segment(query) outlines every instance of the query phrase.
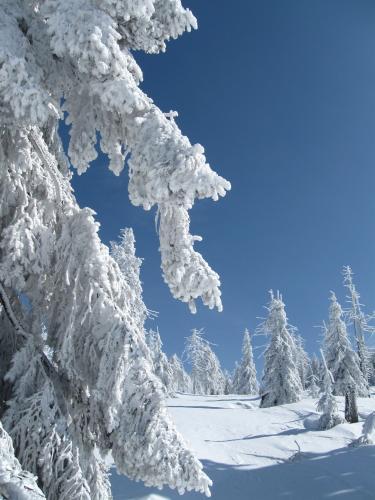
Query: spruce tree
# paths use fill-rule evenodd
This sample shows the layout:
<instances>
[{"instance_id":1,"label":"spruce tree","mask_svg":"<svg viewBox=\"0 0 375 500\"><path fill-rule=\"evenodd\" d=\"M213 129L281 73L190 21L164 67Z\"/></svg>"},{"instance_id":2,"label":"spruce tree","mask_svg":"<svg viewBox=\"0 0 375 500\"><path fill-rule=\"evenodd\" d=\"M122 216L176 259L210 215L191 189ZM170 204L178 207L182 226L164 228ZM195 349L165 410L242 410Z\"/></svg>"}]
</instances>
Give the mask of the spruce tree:
<instances>
[{"instance_id":1,"label":"spruce tree","mask_svg":"<svg viewBox=\"0 0 375 500\"><path fill-rule=\"evenodd\" d=\"M319 425L320 429L325 430L329 429L343 422L338 412L337 405L333 391L334 378L333 377L327 366L323 352L321 351L323 362L323 371L322 393L317 406L318 411L322 413L319 420Z\"/></svg>"},{"instance_id":2,"label":"spruce tree","mask_svg":"<svg viewBox=\"0 0 375 500\"><path fill-rule=\"evenodd\" d=\"M100 150L108 157L110 169L118 176L126 164L129 168L129 195L133 205L157 209L162 272L173 296L195 308L195 300L200 298L208 307L221 309L219 277L193 247L198 238L189 233L189 211L197 198L219 198L231 185L210 169L200 145L193 145L180 131L172 115L163 113L139 87L143 75L132 54L136 50L155 53L165 50L166 42L197 26L193 14L178 1L94 0L43 0L36 2L5 0L0 4L0 107L0 236L1 374L8 374L0 380L1 420L13 443L15 454L22 467L36 476L46 498L86 498L101 500L110 499L109 483L102 457L111 451L118 471L147 484L162 487L165 483L181 491L193 489L208 493L209 480L177 432L166 411L161 384L154 375L140 320L145 310L98 234L99 227L90 208L80 209L72 192L70 167L57 129L63 115L70 126L69 159L80 174L85 172ZM133 315L136 302L140 307L138 320Z\"/></svg>"},{"instance_id":3,"label":"spruce tree","mask_svg":"<svg viewBox=\"0 0 375 500\"><path fill-rule=\"evenodd\" d=\"M368 395L367 383L360 368L358 355L353 350L347 332L346 325L343 319L343 311L333 291L331 294L331 303L329 311L329 321L328 325L325 329L324 344L324 354L329 371L331 372L334 380L334 395L345 395L345 415L349 422L359 421L356 408L356 399L357 395Z\"/></svg>"},{"instance_id":4,"label":"spruce tree","mask_svg":"<svg viewBox=\"0 0 375 500\"><path fill-rule=\"evenodd\" d=\"M119 242L111 241L110 245L111 255L118 265L124 279L133 293L129 298L133 301L129 306L133 319L137 324L140 329L143 329L145 321L148 315L147 309L143 301L142 292L143 294L140 276L140 271L142 263L142 259L136 256L135 239L133 230L130 228L121 229Z\"/></svg>"},{"instance_id":5,"label":"spruce tree","mask_svg":"<svg viewBox=\"0 0 375 500\"><path fill-rule=\"evenodd\" d=\"M315 353L312 356L310 366L311 375L315 377L315 381L319 388L320 384L321 386L322 378L322 374L323 372L321 364L318 358Z\"/></svg>"},{"instance_id":6,"label":"spruce tree","mask_svg":"<svg viewBox=\"0 0 375 500\"><path fill-rule=\"evenodd\" d=\"M278 291L276 297L271 290L271 298L268 308L268 317L261 326L261 330L267 335L271 337L270 342L265 352L264 370L261 387L261 408L296 402L300 399L302 391L302 386L300 376L298 369L298 355L293 332L288 322L282 297Z\"/></svg>"},{"instance_id":7,"label":"spruce tree","mask_svg":"<svg viewBox=\"0 0 375 500\"><path fill-rule=\"evenodd\" d=\"M354 444L365 445L374 445L375 443L375 412L371 412L366 418L363 424L362 433L362 434Z\"/></svg>"},{"instance_id":8,"label":"spruce tree","mask_svg":"<svg viewBox=\"0 0 375 500\"><path fill-rule=\"evenodd\" d=\"M186 339L185 354L191 366L191 376L193 392L195 394L215 395L224 393L225 380L220 364L219 360L213 351L209 342L203 338L203 330L193 329L191 336Z\"/></svg>"},{"instance_id":9,"label":"spruce tree","mask_svg":"<svg viewBox=\"0 0 375 500\"><path fill-rule=\"evenodd\" d=\"M369 369L369 382L370 386L375 385L375 352L373 352L372 349L369 353L368 365Z\"/></svg>"},{"instance_id":10,"label":"spruce tree","mask_svg":"<svg viewBox=\"0 0 375 500\"><path fill-rule=\"evenodd\" d=\"M259 390L256 374L256 369L254 361L250 335L248 330L245 329L243 340L242 353L242 358L240 363L237 367L233 379L232 388L233 394L257 394Z\"/></svg>"},{"instance_id":11,"label":"spruce tree","mask_svg":"<svg viewBox=\"0 0 375 500\"><path fill-rule=\"evenodd\" d=\"M29 500L40 500L46 498L37 485L36 477L29 473L24 471L14 454L14 450L12 441L10 437L6 432L0 422L0 499Z\"/></svg>"},{"instance_id":12,"label":"spruce tree","mask_svg":"<svg viewBox=\"0 0 375 500\"><path fill-rule=\"evenodd\" d=\"M319 387L317 383L317 380L316 376L312 373L311 373L309 381L309 385L308 389L310 397L314 398L314 399L318 397L319 393Z\"/></svg>"},{"instance_id":13,"label":"spruce tree","mask_svg":"<svg viewBox=\"0 0 375 500\"><path fill-rule=\"evenodd\" d=\"M236 393L236 388L238 385L238 379L240 372L240 365L238 361L235 361L235 364L234 369L232 373L231 380L230 392L233 392L235 395Z\"/></svg>"},{"instance_id":14,"label":"spruce tree","mask_svg":"<svg viewBox=\"0 0 375 500\"><path fill-rule=\"evenodd\" d=\"M299 333L295 330L294 336L296 348L297 362L298 370L300 377L303 390L306 389L308 385L309 372L310 368L310 361L308 356L304 348L303 340Z\"/></svg>"},{"instance_id":15,"label":"spruce tree","mask_svg":"<svg viewBox=\"0 0 375 500\"><path fill-rule=\"evenodd\" d=\"M172 373L172 381L171 388L172 386L172 391L186 393L190 393L192 389L192 385L190 377L185 370L182 362L180 358L175 354L173 354L169 361L170 368Z\"/></svg>"},{"instance_id":16,"label":"spruce tree","mask_svg":"<svg viewBox=\"0 0 375 500\"><path fill-rule=\"evenodd\" d=\"M369 320L373 319L372 317L365 314L362 310L362 305L360 302L360 295L353 281L353 273L349 265L343 268L344 284L348 290L349 294L347 298L350 305L350 309L346 313L350 322L351 322L357 346L357 352L363 377L367 384L367 395L370 396L369 383L368 385L370 374L370 357L365 340L365 334L371 334L375 332L375 328L369 325Z\"/></svg>"},{"instance_id":17,"label":"spruce tree","mask_svg":"<svg viewBox=\"0 0 375 500\"><path fill-rule=\"evenodd\" d=\"M164 386L166 393L171 395L173 392L172 388L173 384L173 371L168 359L167 355L163 352L162 347L162 343L160 335L158 329L155 331L151 329L147 332L146 338L148 346L150 351L153 367L154 372Z\"/></svg>"},{"instance_id":18,"label":"spruce tree","mask_svg":"<svg viewBox=\"0 0 375 500\"><path fill-rule=\"evenodd\" d=\"M224 389L223 391L224 395L228 395L232 393L233 385L232 376L230 372L224 368L223 373L225 381L224 384Z\"/></svg>"}]
</instances>

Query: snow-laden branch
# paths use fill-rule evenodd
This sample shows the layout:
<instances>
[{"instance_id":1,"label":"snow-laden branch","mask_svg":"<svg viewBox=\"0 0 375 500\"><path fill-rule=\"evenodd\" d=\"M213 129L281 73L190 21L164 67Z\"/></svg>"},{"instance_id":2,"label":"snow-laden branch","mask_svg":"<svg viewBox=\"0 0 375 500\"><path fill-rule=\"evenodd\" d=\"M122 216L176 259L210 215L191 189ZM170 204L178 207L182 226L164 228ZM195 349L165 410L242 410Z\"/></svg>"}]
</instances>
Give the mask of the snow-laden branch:
<instances>
[{"instance_id":1,"label":"snow-laden branch","mask_svg":"<svg viewBox=\"0 0 375 500\"><path fill-rule=\"evenodd\" d=\"M47 146L44 141L41 134L33 127L32 127L29 134L29 139L31 143L35 149L41 160L44 166L49 172L54 184L55 190L56 199L58 206L61 206L62 200L62 189L59 181L57 175L58 169L57 164L55 159L48 150Z\"/></svg>"},{"instance_id":2,"label":"snow-laden branch","mask_svg":"<svg viewBox=\"0 0 375 500\"><path fill-rule=\"evenodd\" d=\"M0 302L10 322L14 328L17 334L22 336L27 341L32 341L40 357L41 366L45 373L46 377L52 381L59 406L62 414L66 416L68 415L65 399L68 393L67 382L63 383L64 378L58 372L41 348L36 342L34 335L25 331L25 330L17 318L5 289L2 283L0 281Z\"/></svg>"},{"instance_id":3,"label":"snow-laden branch","mask_svg":"<svg viewBox=\"0 0 375 500\"><path fill-rule=\"evenodd\" d=\"M21 335L25 339L27 339L31 336L24 329L16 317L7 294L4 287L0 281L0 301L4 308L9 320L13 326L17 334Z\"/></svg>"},{"instance_id":4,"label":"snow-laden branch","mask_svg":"<svg viewBox=\"0 0 375 500\"><path fill-rule=\"evenodd\" d=\"M23 470L19 462L15 456L12 441L0 422L0 498L16 500L40 500L46 498L37 485L37 478L28 472Z\"/></svg>"}]
</instances>

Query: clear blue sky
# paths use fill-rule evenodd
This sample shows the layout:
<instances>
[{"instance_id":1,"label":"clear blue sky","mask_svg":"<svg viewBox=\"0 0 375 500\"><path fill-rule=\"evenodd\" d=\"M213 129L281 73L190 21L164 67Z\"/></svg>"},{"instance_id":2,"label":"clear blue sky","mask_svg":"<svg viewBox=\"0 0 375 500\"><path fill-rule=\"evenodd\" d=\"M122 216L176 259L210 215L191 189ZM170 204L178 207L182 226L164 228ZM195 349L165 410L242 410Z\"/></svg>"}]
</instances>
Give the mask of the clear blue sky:
<instances>
[{"instance_id":1,"label":"clear blue sky","mask_svg":"<svg viewBox=\"0 0 375 500\"><path fill-rule=\"evenodd\" d=\"M101 157L84 176L74 178L75 193L81 206L89 206L97 211L103 242L115 239L122 227L133 226L137 241L137 254L145 259L142 271L145 302L149 308L159 311L158 324L167 354L182 352L185 337L193 327L204 327L209 340L217 344L217 352L224 366L230 369L239 357L244 327L254 330L268 300L267 291L271 288L282 290L291 323L298 327L310 352L317 349L318 330L314 327L327 317L329 289L335 290L340 299L344 298L340 272L342 265L350 264L356 274L357 285L370 311L375 307L375 2L371 0L245 0L237 2L197 0L185 0L184 5L190 7L198 18L199 29L170 43L165 54L149 56L136 54L145 74L143 88L164 111L175 110L179 112L178 124L191 141L203 143L211 166L232 182L232 191L217 203L207 200L198 202L191 213L193 233L205 237L196 247L221 275L224 313L209 311L200 305L195 316L190 314L186 305L173 300L161 276L158 242L154 227L154 214L131 206L128 200L126 170L118 179L107 170L105 158Z\"/></svg>"}]
</instances>

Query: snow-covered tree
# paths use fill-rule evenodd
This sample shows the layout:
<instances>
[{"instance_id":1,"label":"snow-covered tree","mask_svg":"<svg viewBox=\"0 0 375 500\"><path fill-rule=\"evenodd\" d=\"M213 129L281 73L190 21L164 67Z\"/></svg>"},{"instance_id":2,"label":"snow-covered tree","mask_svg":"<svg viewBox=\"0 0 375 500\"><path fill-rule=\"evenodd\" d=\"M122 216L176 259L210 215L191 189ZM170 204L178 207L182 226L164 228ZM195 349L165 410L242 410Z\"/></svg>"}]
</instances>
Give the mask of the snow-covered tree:
<instances>
[{"instance_id":1,"label":"snow-covered tree","mask_svg":"<svg viewBox=\"0 0 375 500\"><path fill-rule=\"evenodd\" d=\"M354 443L358 445L374 445L375 443L375 412L371 412L366 418L363 424L362 435Z\"/></svg>"},{"instance_id":2,"label":"snow-covered tree","mask_svg":"<svg viewBox=\"0 0 375 500\"><path fill-rule=\"evenodd\" d=\"M235 364L231 379L230 393L237 394L237 390L238 382L240 371L240 365L238 361L235 361Z\"/></svg>"},{"instance_id":3,"label":"snow-covered tree","mask_svg":"<svg viewBox=\"0 0 375 500\"><path fill-rule=\"evenodd\" d=\"M369 371L369 382L370 386L375 385L375 353L373 349L370 348L368 349L369 353L368 365Z\"/></svg>"},{"instance_id":4,"label":"snow-covered tree","mask_svg":"<svg viewBox=\"0 0 375 500\"><path fill-rule=\"evenodd\" d=\"M142 259L136 256L135 241L133 230L130 228L126 228L120 231L120 242L111 241L111 254L118 265L125 280L134 293L132 294L131 298L133 302L130 306L133 319L142 328L146 319L148 312L142 297L142 286L140 278L140 270L142 263Z\"/></svg>"},{"instance_id":5,"label":"snow-covered tree","mask_svg":"<svg viewBox=\"0 0 375 500\"><path fill-rule=\"evenodd\" d=\"M37 484L36 479L31 473L23 471L19 462L15 456L12 441L0 422L0 499L29 500L37 500L46 499Z\"/></svg>"},{"instance_id":6,"label":"snow-covered tree","mask_svg":"<svg viewBox=\"0 0 375 500\"><path fill-rule=\"evenodd\" d=\"M35 347L31 342L27 342L25 346L15 355L12 368L6 375L7 380L14 384L14 396L9 403L9 409L4 416L4 424L10 431L17 454L22 457L22 464L25 469L38 473L43 485L43 490L48 498L59 498L64 497L89 499L94 498L99 498L99 494L94 485L89 484L90 473L86 468L90 463L82 459L86 449L88 454L86 458L90 459L90 446L86 447L83 441L81 447L75 444L68 427L68 422L61 410L62 404L66 403L63 399L63 394L56 394L56 390L44 370L40 369L44 362L42 355L35 351ZM102 481L106 481L105 487L101 488L104 498L110 497L110 487L105 474ZM92 456L96 467L104 468L103 462ZM86 435L81 438L86 439Z\"/></svg>"},{"instance_id":7,"label":"snow-covered tree","mask_svg":"<svg viewBox=\"0 0 375 500\"><path fill-rule=\"evenodd\" d=\"M228 395L232 393L233 382L232 379L232 375L228 370L224 369L223 371L224 379L225 379L224 384L224 389L223 391L224 395Z\"/></svg>"},{"instance_id":8,"label":"snow-covered tree","mask_svg":"<svg viewBox=\"0 0 375 500\"><path fill-rule=\"evenodd\" d=\"M334 395L345 395L345 415L348 421L353 422L358 421L357 406L356 399L357 395L368 396L368 386L361 370L358 356L353 350L349 340L346 328L346 324L343 320L343 311L333 291L331 297L331 303L329 311L329 322L327 327L325 327L324 346L324 353L328 368L332 374L334 379Z\"/></svg>"},{"instance_id":9,"label":"snow-covered tree","mask_svg":"<svg viewBox=\"0 0 375 500\"><path fill-rule=\"evenodd\" d=\"M190 393L192 389L192 385L190 377L185 370L182 362L180 358L175 354L170 357L169 364L171 369L172 375L172 391L186 393Z\"/></svg>"},{"instance_id":10,"label":"snow-covered tree","mask_svg":"<svg viewBox=\"0 0 375 500\"><path fill-rule=\"evenodd\" d=\"M308 381L310 366L310 360L304 348L303 340L300 334L296 330L294 333L295 346L296 345L297 364L303 390L306 389L308 385Z\"/></svg>"},{"instance_id":11,"label":"snow-covered tree","mask_svg":"<svg viewBox=\"0 0 375 500\"><path fill-rule=\"evenodd\" d=\"M320 366L317 362L317 358L315 352L310 360L307 373L307 386L309 395L313 398L317 398L319 394L320 380Z\"/></svg>"},{"instance_id":12,"label":"snow-covered tree","mask_svg":"<svg viewBox=\"0 0 375 500\"><path fill-rule=\"evenodd\" d=\"M312 354L310 365L310 374L315 377L315 381L318 386L320 386L321 385L323 369L321 364L316 354L314 353Z\"/></svg>"},{"instance_id":13,"label":"snow-covered tree","mask_svg":"<svg viewBox=\"0 0 375 500\"><path fill-rule=\"evenodd\" d=\"M58 132L59 121L64 115L70 126L69 159L81 174L96 157L98 148L109 157L109 168L117 175L128 164L130 199L134 205L158 209L162 273L173 295L195 309L194 301L200 297L205 305L221 309L219 277L193 248L198 238L189 234L189 211L195 200L210 197L217 200L231 185L211 170L200 145L192 145L180 131L172 114L164 114L138 87L143 75L133 56L134 49L154 53L164 50L166 41L196 27L195 17L176 0L101 0L43 0L37 1L4 0L0 1L0 280L1 330L1 373L8 373L6 381L0 380L0 393L9 405L1 404L1 419L13 442L16 456L23 468L36 475L46 498L85 498L105 500L111 496L101 456L111 451L118 471L147 484L208 492L209 481L200 464L186 447L167 414L161 384L153 374L150 354L138 322L133 316L136 294L97 235L99 227L91 210L79 208L72 192L68 164Z\"/></svg>"},{"instance_id":14,"label":"snow-covered tree","mask_svg":"<svg viewBox=\"0 0 375 500\"><path fill-rule=\"evenodd\" d=\"M359 358L360 366L364 379L368 385L370 374L370 362L368 349L365 340L365 334L371 334L375 332L375 328L369 325L369 320L373 319L372 317L365 314L362 310L362 305L360 302L360 295L353 281L353 273L349 265L343 268L344 284L348 290L349 294L347 298L351 308L347 312L348 318L352 325L357 346L357 353ZM367 387L368 393L369 396L369 387Z\"/></svg>"},{"instance_id":15,"label":"snow-covered tree","mask_svg":"<svg viewBox=\"0 0 375 500\"><path fill-rule=\"evenodd\" d=\"M225 379L220 364L219 360L213 351L209 342L203 338L203 330L193 329L191 336L186 338L185 355L191 366L191 375L193 394L203 394L212 395L224 393Z\"/></svg>"},{"instance_id":16,"label":"snow-covered tree","mask_svg":"<svg viewBox=\"0 0 375 500\"><path fill-rule=\"evenodd\" d=\"M111 254L119 267L123 278L132 290L133 294L129 299L129 313L141 332L144 331L144 324L147 317L153 315L147 309L143 301L142 294L142 286L140 278L140 270L142 263L142 259L136 256L134 234L132 228L126 228L121 230L119 243L111 241ZM172 389L172 371L167 357L162 349L162 342L160 336L159 331L150 330L145 338L149 348L153 366L155 373L162 383L167 393Z\"/></svg>"},{"instance_id":17,"label":"snow-covered tree","mask_svg":"<svg viewBox=\"0 0 375 500\"><path fill-rule=\"evenodd\" d=\"M254 364L253 354L250 335L248 329L245 329L242 348L242 357L241 361L237 366L234 375L232 385L232 392L235 394L257 394L259 390L259 386L257 380L255 362Z\"/></svg>"},{"instance_id":18,"label":"snow-covered tree","mask_svg":"<svg viewBox=\"0 0 375 500\"><path fill-rule=\"evenodd\" d=\"M351 389L355 390L356 394L364 396L368 396L368 390L367 383L360 369L358 356L353 350L347 332L346 325L343 319L343 311L333 291L331 297L331 302L329 310L329 321L327 327L325 327L324 342L324 353L327 365L334 378L334 393L337 395L346 395Z\"/></svg>"},{"instance_id":19,"label":"snow-covered tree","mask_svg":"<svg viewBox=\"0 0 375 500\"><path fill-rule=\"evenodd\" d=\"M288 322L282 297L278 291L276 297L271 290L271 299L267 308L268 312L268 317L261 326L260 330L265 334L271 337L270 342L265 352L264 371L261 386L261 402L260 406L264 408L279 405L296 402L300 399L302 391L302 386L298 366L297 348L295 342L293 331Z\"/></svg>"},{"instance_id":20,"label":"snow-covered tree","mask_svg":"<svg viewBox=\"0 0 375 500\"><path fill-rule=\"evenodd\" d=\"M167 393L170 394L172 393L173 379L173 371L168 359L167 355L163 352L162 347L162 343L160 335L158 329L155 331L151 329L147 332L146 338L147 342L150 352L152 360L154 372L161 382Z\"/></svg>"},{"instance_id":21,"label":"snow-covered tree","mask_svg":"<svg viewBox=\"0 0 375 500\"><path fill-rule=\"evenodd\" d=\"M318 381L316 377L312 372L309 379L308 389L310 397L315 398L317 398L319 394L319 390Z\"/></svg>"},{"instance_id":22,"label":"snow-covered tree","mask_svg":"<svg viewBox=\"0 0 375 500\"><path fill-rule=\"evenodd\" d=\"M335 397L333 394L333 387L334 379L332 375L327 366L323 352L321 351L323 362L323 371L324 369L322 388L322 393L317 406L318 411L322 413L319 420L319 425L320 429L325 430L329 429L339 424L343 421L339 414Z\"/></svg>"}]
</instances>

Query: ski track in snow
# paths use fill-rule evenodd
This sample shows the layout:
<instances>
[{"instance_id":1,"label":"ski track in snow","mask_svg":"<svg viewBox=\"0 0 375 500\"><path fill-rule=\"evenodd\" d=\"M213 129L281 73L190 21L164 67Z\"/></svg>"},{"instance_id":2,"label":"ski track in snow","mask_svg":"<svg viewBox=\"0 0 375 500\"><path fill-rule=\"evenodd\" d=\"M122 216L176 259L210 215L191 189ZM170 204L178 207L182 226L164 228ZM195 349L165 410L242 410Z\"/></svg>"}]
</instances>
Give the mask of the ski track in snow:
<instances>
[{"instance_id":1,"label":"ski track in snow","mask_svg":"<svg viewBox=\"0 0 375 500\"><path fill-rule=\"evenodd\" d=\"M352 447L347 446L361 434L362 424L342 424L328 431L316 430L317 419L316 400L307 398L297 403L259 410L259 399L251 396L206 396L179 395L168 400L169 408L177 427L203 464L207 473L213 481L212 496L213 500L314 500L325 499L342 500L375 499L375 446ZM113 469L111 478L114 500L174 500L181 497L175 491L165 488L160 491L154 488L149 488L118 475ZM359 399L359 413L362 420L375 408L375 397ZM183 499L204 499L204 495L189 492L184 494ZM337 398L340 410L343 411L343 398Z\"/></svg>"}]
</instances>

